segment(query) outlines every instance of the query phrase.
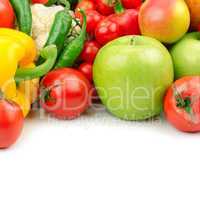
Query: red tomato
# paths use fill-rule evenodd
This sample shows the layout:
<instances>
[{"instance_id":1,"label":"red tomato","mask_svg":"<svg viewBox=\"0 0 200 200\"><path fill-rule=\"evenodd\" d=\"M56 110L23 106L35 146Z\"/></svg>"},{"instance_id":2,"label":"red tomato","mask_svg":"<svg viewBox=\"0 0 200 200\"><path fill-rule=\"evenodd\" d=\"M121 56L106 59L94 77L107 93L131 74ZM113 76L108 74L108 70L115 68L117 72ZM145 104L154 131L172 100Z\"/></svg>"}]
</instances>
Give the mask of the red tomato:
<instances>
[{"instance_id":1,"label":"red tomato","mask_svg":"<svg viewBox=\"0 0 200 200\"><path fill-rule=\"evenodd\" d=\"M6 148L10 147L13 143L15 143L18 138L19 137L23 127L24 121L24 119L22 111L20 107L15 103L11 101L6 101L8 100L1 99L0 102L0 148Z\"/></svg>"},{"instance_id":2,"label":"red tomato","mask_svg":"<svg viewBox=\"0 0 200 200\"><path fill-rule=\"evenodd\" d=\"M116 21L112 21L108 18L104 18L106 19L101 20L99 24L97 26L95 32L95 37L98 43L102 45L103 45L114 39L115 39L121 36L120 26L119 25Z\"/></svg>"},{"instance_id":3,"label":"red tomato","mask_svg":"<svg viewBox=\"0 0 200 200\"><path fill-rule=\"evenodd\" d=\"M95 10L96 8L95 3L91 0L83 0L79 2L76 7L75 12L78 12L79 9L81 9L85 11L90 10Z\"/></svg>"},{"instance_id":4,"label":"red tomato","mask_svg":"<svg viewBox=\"0 0 200 200\"><path fill-rule=\"evenodd\" d=\"M82 63L79 67L79 72L80 70L91 83L93 82L92 66L93 68L92 64L88 63Z\"/></svg>"},{"instance_id":5,"label":"red tomato","mask_svg":"<svg viewBox=\"0 0 200 200\"><path fill-rule=\"evenodd\" d=\"M107 16L114 13L114 0L112 3L112 0L95 0L96 4L96 7L97 11L98 11L103 15Z\"/></svg>"},{"instance_id":6,"label":"red tomato","mask_svg":"<svg viewBox=\"0 0 200 200\"><path fill-rule=\"evenodd\" d=\"M90 35L94 35L95 30L97 25L103 18L103 16L95 10L88 10L86 11L87 23L87 33L92 34ZM76 12L76 18L79 18L82 24L82 14L80 12Z\"/></svg>"},{"instance_id":7,"label":"red tomato","mask_svg":"<svg viewBox=\"0 0 200 200\"><path fill-rule=\"evenodd\" d=\"M113 14L107 17L98 24L96 29L95 31L95 35L96 39L99 43L103 45L112 40L117 38L121 36L128 35L136 35L140 34L140 31L138 21L138 11L134 9L127 9L120 13Z\"/></svg>"},{"instance_id":8,"label":"red tomato","mask_svg":"<svg viewBox=\"0 0 200 200\"><path fill-rule=\"evenodd\" d=\"M11 28L15 27L14 26L15 17L14 16L14 12L12 7L9 1L10 0L0 0L0 27Z\"/></svg>"},{"instance_id":9,"label":"red tomato","mask_svg":"<svg viewBox=\"0 0 200 200\"><path fill-rule=\"evenodd\" d=\"M83 74L77 70L70 68L63 68L59 69L49 72L42 80L40 93L43 98L41 100L41 104L44 109L53 116L59 119L73 119L79 116L88 108L90 99L90 94L91 84Z\"/></svg>"},{"instance_id":10,"label":"red tomato","mask_svg":"<svg viewBox=\"0 0 200 200\"><path fill-rule=\"evenodd\" d=\"M87 41L85 42L83 50L80 56L80 58L84 61L89 63L93 63L97 53L98 53L98 52L100 48L100 46L96 41L92 40L94 41Z\"/></svg>"},{"instance_id":11,"label":"red tomato","mask_svg":"<svg viewBox=\"0 0 200 200\"><path fill-rule=\"evenodd\" d=\"M164 109L165 115L168 121L175 127L180 130L184 132L191 132L195 133L200 131L200 76L191 76L187 77L184 77L176 81L168 90L165 97L164 102Z\"/></svg>"},{"instance_id":12,"label":"red tomato","mask_svg":"<svg viewBox=\"0 0 200 200\"><path fill-rule=\"evenodd\" d=\"M122 13L118 13L108 16L109 20L114 21L119 24L122 36L123 35L136 35L140 34L140 31L138 21L138 11L134 9L126 9L128 10L124 10Z\"/></svg>"},{"instance_id":13,"label":"red tomato","mask_svg":"<svg viewBox=\"0 0 200 200\"><path fill-rule=\"evenodd\" d=\"M39 3L40 4L44 4L48 3L48 0L32 0L33 5L34 4Z\"/></svg>"},{"instance_id":14,"label":"red tomato","mask_svg":"<svg viewBox=\"0 0 200 200\"><path fill-rule=\"evenodd\" d=\"M121 0L122 3L125 8L130 9L136 8L136 9L140 7L142 4L142 0Z\"/></svg>"}]
</instances>

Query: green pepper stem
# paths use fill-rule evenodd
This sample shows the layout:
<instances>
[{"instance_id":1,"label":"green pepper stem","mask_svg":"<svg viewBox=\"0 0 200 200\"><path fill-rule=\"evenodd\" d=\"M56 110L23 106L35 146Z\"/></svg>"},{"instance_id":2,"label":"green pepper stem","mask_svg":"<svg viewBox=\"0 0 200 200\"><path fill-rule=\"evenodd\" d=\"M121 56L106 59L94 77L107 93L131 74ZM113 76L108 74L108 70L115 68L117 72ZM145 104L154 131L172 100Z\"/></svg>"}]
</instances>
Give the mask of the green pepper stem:
<instances>
[{"instance_id":1,"label":"green pepper stem","mask_svg":"<svg viewBox=\"0 0 200 200\"><path fill-rule=\"evenodd\" d=\"M41 57L45 59L45 61L44 63L40 65L35 68L27 69L22 68L18 68L15 75L15 79L18 80L32 80L32 79L41 77L48 73L53 67L55 63L57 56L57 49L55 45L50 45L42 49L40 53Z\"/></svg>"},{"instance_id":2,"label":"green pepper stem","mask_svg":"<svg viewBox=\"0 0 200 200\"><path fill-rule=\"evenodd\" d=\"M71 5L70 4L68 0L58 0L58 3L63 4L65 6L65 10L70 10Z\"/></svg>"}]
</instances>

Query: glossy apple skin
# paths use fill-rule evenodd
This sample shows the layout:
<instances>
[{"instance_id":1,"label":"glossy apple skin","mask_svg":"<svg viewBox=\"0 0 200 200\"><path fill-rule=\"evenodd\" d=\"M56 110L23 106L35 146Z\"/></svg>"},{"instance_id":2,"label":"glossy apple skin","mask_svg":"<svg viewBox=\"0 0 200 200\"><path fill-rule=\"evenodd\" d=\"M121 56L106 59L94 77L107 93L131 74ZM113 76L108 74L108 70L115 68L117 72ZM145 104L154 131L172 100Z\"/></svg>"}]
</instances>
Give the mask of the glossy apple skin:
<instances>
[{"instance_id":1,"label":"glossy apple skin","mask_svg":"<svg viewBox=\"0 0 200 200\"><path fill-rule=\"evenodd\" d=\"M198 28L199 23L200 25L200 0L185 0L189 8L191 17L191 26L192 30L195 30L195 32Z\"/></svg>"},{"instance_id":2,"label":"glossy apple skin","mask_svg":"<svg viewBox=\"0 0 200 200\"><path fill-rule=\"evenodd\" d=\"M162 102L165 91L170 86L173 81L173 63L170 55L166 48L158 41L152 38L143 36L124 36L109 43L100 50L95 60L93 68L93 77L96 88L102 102L110 113L122 119L129 120L144 120L160 114L162 107Z\"/></svg>"},{"instance_id":3,"label":"glossy apple skin","mask_svg":"<svg viewBox=\"0 0 200 200\"><path fill-rule=\"evenodd\" d=\"M199 75L200 75L200 32L192 32L194 33L189 33L184 36L181 40L172 47L170 51L173 61L174 65L175 79L178 79L184 76Z\"/></svg>"},{"instance_id":4,"label":"glossy apple skin","mask_svg":"<svg viewBox=\"0 0 200 200\"><path fill-rule=\"evenodd\" d=\"M146 0L143 4L140 10L139 15L139 22L140 28L142 35L149 36L155 38L164 43L173 43L180 39L188 30L190 23L190 15L189 10L184 0Z\"/></svg>"}]
</instances>

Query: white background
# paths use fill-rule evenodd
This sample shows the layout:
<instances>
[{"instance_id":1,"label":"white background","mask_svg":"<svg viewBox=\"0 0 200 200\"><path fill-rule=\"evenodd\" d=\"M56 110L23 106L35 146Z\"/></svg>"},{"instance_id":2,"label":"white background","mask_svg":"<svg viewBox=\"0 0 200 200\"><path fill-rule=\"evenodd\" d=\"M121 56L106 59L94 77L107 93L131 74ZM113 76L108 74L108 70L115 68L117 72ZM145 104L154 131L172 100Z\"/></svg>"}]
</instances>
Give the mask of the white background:
<instances>
[{"instance_id":1,"label":"white background","mask_svg":"<svg viewBox=\"0 0 200 200\"><path fill-rule=\"evenodd\" d=\"M8 150L0 151L0 200L100 200L178 200L200 200L200 135L191 135L178 132L165 122L158 120L146 122L127 122L116 119L104 112L89 113L76 120L70 121L58 121L51 119L41 119L37 116L33 115L26 120L25 126L22 136L14 146Z\"/></svg>"}]
</instances>

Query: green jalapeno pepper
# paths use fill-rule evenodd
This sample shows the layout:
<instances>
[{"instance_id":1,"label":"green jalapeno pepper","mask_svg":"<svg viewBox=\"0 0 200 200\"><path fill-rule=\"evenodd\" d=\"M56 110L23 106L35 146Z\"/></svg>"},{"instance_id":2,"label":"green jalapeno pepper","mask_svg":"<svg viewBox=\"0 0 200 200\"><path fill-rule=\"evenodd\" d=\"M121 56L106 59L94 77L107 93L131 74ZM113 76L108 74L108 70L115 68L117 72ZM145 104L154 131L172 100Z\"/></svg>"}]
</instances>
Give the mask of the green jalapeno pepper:
<instances>
[{"instance_id":1,"label":"green jalapeno pepper","mask_svg":"<svg viewBox=\"0 0 200 200\"><path fill-rule=\"evenodd\" d=\"M63 49L63 51L59 57L57 62L55 66L55 68L67 67L71 67L79 56L83 49L85 40L86 38L86 16L83 10L79 11L82 13L83 17L83 24L82 29L80 34Z\"/></svg>"},{"instance_id":2,"label":"green jalapeno pepper","mask_svg":"<svg viewBox=\"0 0 200 200\"><path fill-rule=\"evenodd\" d=\"M19 28L19 30L29 35L31 34L32 24L32 15L29 0L10 0L11 3L14 9L16 15L17 21Z\"/></svg>"},{"instance_id":3,"label":"green jalapeno pepper","mask_svg":"<svg viewBox=\"0 0 200 200\"><path fill-rule=\"evenodd\" d=\"M63 48L65 39L67 34L69 33L72 23L72 18L69 12L69 5L66 5L65 9L60 11L57 13L56 13L53 25L52 26L47 41L44 46L45 47L53 44L56 45L58 53L58 55L59 55ZM41 64L43 61L44 60L40 57L37 62L37 64Z\"/></svg>"}]
</instances>

